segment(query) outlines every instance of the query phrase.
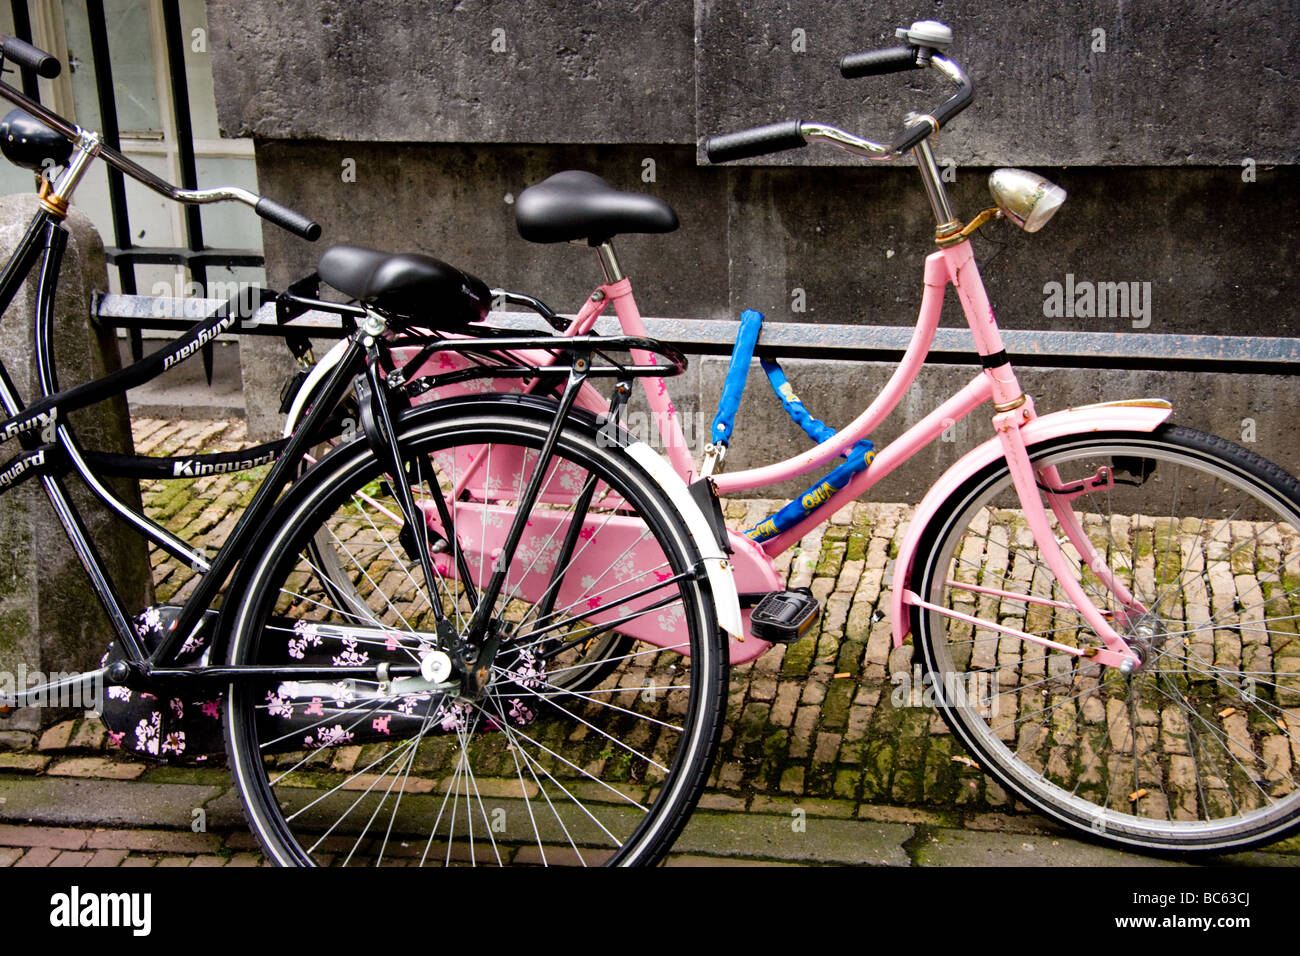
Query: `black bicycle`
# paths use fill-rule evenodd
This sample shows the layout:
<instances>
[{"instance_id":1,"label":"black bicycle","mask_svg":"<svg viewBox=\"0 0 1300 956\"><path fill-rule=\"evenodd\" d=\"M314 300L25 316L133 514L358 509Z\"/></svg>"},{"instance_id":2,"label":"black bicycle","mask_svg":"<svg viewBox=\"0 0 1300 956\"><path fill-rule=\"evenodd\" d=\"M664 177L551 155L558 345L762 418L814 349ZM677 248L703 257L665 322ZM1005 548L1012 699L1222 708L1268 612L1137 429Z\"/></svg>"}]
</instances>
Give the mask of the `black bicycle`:
<instances>
[{"instance_id":1,"label":"black bicycle","mask_svg":"<svg viewBox=\"0 0 1300 956\"><path fill-rule=\"evenodd\" d=\"M2 81L0 95L19 107L0 124L0 143L10 161L38 170L51 158L61 173L41 180L38 210L0 278L0 309L34 268L39 282L34 334L40 393L25 401L0 365L1 436L22 448L0 468L0 493L33 478L41 482L108 616L114 634L101 668L73 679L79 690L104 686L103 717L118 745L155 758L184 759L222 726L226 756L252 828L270 858L279 864L654 863L668 850L698 798L716 748L725 696L726 656L713 594L733 586L717 539L715 501L694 498L666 464L616 424L633 377L675 375L686 366L680 353L646 338L512 333L483 325L492 295L483 282L431 257L336 246L320 257L318 279L352 299L348 305L320 300L314 277L278 295L265 294L288 333L308 309L337 315L347 343L315 380L290 436L239 452L168 459L99 453L82 447L67 415L154 378L251 316L238 296L159 351L93 382L61 389L53 355L52 306L68 233L63 223L73 191L97 158L180 203L240 202L303 239L316 240L320 227L300 213L239 188L180 190ZM102 479L224 472L274 462L227 541L210 560L120 499ZM184 604L134 610L124 605L65 487L74 474L133 531L202 572ZM456 383L508 381L513 395L468 392L417 407L406 369L427 367L441 356L457 356L442 376L421 374L420 391ZM21 40L0 37L0 61L53 78L59 61ZM600 418L577 400L590 379L614 379L612 410ZM29 689L6 703L25 707L69 689L68 682ZM517 295L555 326L564 324L535 300Z\"/></svg>"}]
</instances>

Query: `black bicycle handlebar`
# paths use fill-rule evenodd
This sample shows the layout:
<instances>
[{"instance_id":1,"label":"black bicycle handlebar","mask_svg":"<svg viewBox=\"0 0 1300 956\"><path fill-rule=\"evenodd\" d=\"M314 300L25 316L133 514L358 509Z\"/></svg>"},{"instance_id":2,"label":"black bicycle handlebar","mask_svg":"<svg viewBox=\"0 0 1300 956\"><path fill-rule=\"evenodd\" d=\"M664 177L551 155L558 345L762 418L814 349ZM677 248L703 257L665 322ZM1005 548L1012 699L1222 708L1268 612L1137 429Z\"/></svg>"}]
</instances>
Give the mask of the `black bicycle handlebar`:
<instances>
[{"instance_id":1,"label":"black bicycle handlebar","mask_svg":"<svg viewBox=\"0 0 1300 956\"><path fill-rule=\"evenodd\" d=\"M0 50L5 58L12 61L22 67L33 71L42 78L53 79L60 75L61 65L57 58L16 37L0 37Z\"/></svg>"},{"instance_id":2,"label":"black bicycle handlebar","mask_svg":"<svg viewBox=\"0 0 1300 956\"><path fill-rule=\"evenodd\" d=\"M889 145L890 152L901 153L914 147L926 137L948 123L954 117L967 107L973 101L973 85L968 81L952 96L946 100L932 113L928 115L936 121L934 127L923 120L907 127L899 133Z\"/></svg>"},{"instance_id":3,"label":"black bicycle handlebar","mask_svg":"<svg viewBox=\"0 0 1300 956\"><path fill-rule=\"evenodd\" d=\"M932 114L936 120L941 126L945 126L973 101L973 83L968 81L937 109Z\"/></svg>"},{"instance_id":4,"label":"black bicycle handlebar","mask_svg":"<svg viewBox=\"0 0 1300 956\"><path fill-rule=\"evenodd\" d=\"M839 68L843 77L849 79L886 74L921 68L927 64L918 62L918 48L911 46L903 46L844 55L839 62Z\"/></svg>"},{"instance_id":5,"label":"black bicycle handlebar","mask_svg":"<svg viewBox=\"0 0 1300 956\"><path fill-rule=\"evenodd\" d=\"M800 131L801 123L796 119L709 138L706 142L705 151L710 162L717 163L754 157L790 149L805 147L807 143Z\"/></svg>"},{"instance_id":6,"label":"black bicycle handlebar","mask_svg":"<svg viewBox=\"0 0 1300 956\"><path fill-rule=\"evenodd\" d=\"M810 126L807 134L835 141L843 148L865 155L868 150L884 160L912 149L949 122L973 101L973 85L957 64L941 56L934 50L908 46L847 55L840 62L841 73L847 77L879 75L927 66L936 67L958 86L957 91L930 114L925 114L899 132L887 146L881 146L829 128ZM788 121L710 138L704 146L708 160L715 163L748 158L806 145L807 138L798 121Z\"/></svg>"},{"instance_id":7,"label":"black bicycle handlebar","mask_svg":"<svg viewBox=\"0 0 1300 956\"><path fill-rule=\"evenodd\" d=\"M260 217L281 227L308 241L315 241L321 235L321 228L319 224L307 216L263 196L257 203L254 209Z\"/></svg>"}]
</instances>

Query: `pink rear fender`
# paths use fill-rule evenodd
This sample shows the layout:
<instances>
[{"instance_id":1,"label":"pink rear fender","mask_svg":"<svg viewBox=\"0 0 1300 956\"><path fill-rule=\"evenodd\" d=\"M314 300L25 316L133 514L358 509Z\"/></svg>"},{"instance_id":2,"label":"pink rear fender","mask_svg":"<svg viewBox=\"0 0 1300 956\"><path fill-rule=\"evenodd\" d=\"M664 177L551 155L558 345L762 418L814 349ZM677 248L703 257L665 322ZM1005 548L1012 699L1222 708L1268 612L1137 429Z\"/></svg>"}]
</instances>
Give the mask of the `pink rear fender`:
<instances>
[{"instance_id":1,"label":"pink rear fender","mask_svg":"<svg viewBox=\"0 0 1300 956\"><path fill-rule=\"evenodd\" d=\"M961 485L974 474L1003 456L1002 444L995 436L969 452L946 471L930 490L917 508L906 533L896 561L891 594L891 621L894 646L900 646L910 632L910 611L903 601L903 595L912 585L912 573L918 545L926 527ZM1156 400L1143 400L1146 404L1105 403L1063 410L1034 419L1023 427L1024 442L1029 446L1062 436L1104 431L1125 431L1149 433L1167 419L1173 410L1167 403Z\"/></svg>"}]
</instances>

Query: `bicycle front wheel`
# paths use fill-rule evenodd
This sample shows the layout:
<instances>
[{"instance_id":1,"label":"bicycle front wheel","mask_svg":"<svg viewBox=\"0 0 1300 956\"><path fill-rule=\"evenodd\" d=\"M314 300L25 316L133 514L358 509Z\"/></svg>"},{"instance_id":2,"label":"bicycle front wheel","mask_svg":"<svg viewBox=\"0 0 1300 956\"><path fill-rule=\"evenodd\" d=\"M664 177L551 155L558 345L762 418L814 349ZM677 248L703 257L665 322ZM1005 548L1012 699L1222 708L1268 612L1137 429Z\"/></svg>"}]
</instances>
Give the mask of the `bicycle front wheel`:
<instances>
[{"instance_id":1,"label":"bicycle front wheel","mask_svg":"<svg viewBox=\"0 0 1300 956\"><path fill-rule=\"evenodd\" d=\"M461 641L495 567L505 568L505 583L488 616L492 636L449 677L352 678L335 682L276 680L232 686L227 723L232 771L251 824L270 858L280 864L651 864L663 856L683 826L711 767L725 698L725 647L693 540L661 489L618 447L606 447L588 423L565 424L515 553L501 550L552 419L551 412L504 400L428 407L403 415L398 434L423 527L407 527L389 476L361 438L335 450L302 478L281 502L244 580L232 622L229 660L234 664L408 666ZM636 642L618 659L585 664L580 649L614 631ZM415 556L415 533L427 534L436 567L431 589ZM325 539L341 565L324 570L315 563ZM482 669L491 676L479 687L462 672ZM346 597L337 585L340 571L349 579Z\"/></svg>"},{"instance_id":2,"label":"bicycle front wheel","mask_svg":"<svg viewBox=\"0 0 1300 956\"><path fill-rule=\"evenodd\" d=\"M1070 435L1029 449L1041 489L1069 490L1067 508L1100 560L1085 561L1058 517L1053 527L1086 592L1143 659L1131 675L1093 663L1076 651L1104 646L1070 602L1034 543L1003 460L967 480L928 528L918 552L914 589L929 603L980 620L976 625L936 610L915 608L912 620L928 682L950 727L986 769L1036 809L1108 841L1154 849L1227 851L1274 839L1296 826L1300 805L1296 776L1300 748L1300 484L1276 466L1233 444L1189 429L1164 425L1151 434ZM1012 632L1054 641L1059 650Z\"/></svg>"}]
</instances>

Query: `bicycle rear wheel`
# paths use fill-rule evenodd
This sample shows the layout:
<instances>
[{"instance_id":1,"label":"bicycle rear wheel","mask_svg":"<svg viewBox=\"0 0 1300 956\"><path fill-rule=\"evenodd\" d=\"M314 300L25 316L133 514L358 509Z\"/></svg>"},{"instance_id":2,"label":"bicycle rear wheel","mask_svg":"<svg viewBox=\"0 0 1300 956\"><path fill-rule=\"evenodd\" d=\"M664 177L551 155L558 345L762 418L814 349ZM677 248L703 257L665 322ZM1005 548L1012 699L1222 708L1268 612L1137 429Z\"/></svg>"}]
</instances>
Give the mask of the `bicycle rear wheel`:
<instances>
[{"instance_id":1,"label":"bicycle rear wheel","mask_svg":"<svg viewBox=\"0 0 1300 956\"><path fill-rule=\"evenodd\" d=\"M1296 826L1300 815L1300 627L1300 484L1274 465L1228 442L1185 428L1165 425L1152 434L1096 434L1064 437L1030 448L1040 487L1062 488L1086 478L1096 487L1068 501L1090 543L1136 602L1123 602L1065 538L1060 521L1054 525L1086 591L1144 659L1132 675L993 628L994 624L1079 649L1103 646L1054 580L1029 531L1004 461L998 461L967 481L928 527L916 559L915 589L926 601L988 622L980 627L933 610L913 609L913 624L929 685L949 725L983 767L1036 809L1108 841L1161 850L1228 850L1274 839Z\"/></svg>"},{"instance_id":2,"label":"bicycle rear wheel","mask_svg":"<svg viewBox=\"0 0 1300 956\"><path fill-rule=\"evenodd\" d=\"M608 630L566 650L562 658L553 669L553 683L558 687L579 691L596 687L633 650L634 640L614 630ZM354 581L348 557L340 552L328 529L321 528L308 545L307 559L329 591L331 602L338 608L356 610L364 614L365 599ZM382 526L398 522L391 530L395 532L401 521L399 513L379 506L370 506L370 519ZM312 449L302 467L303 471L330 452L340 441L326 442ZM443 371L467 364L458 355L444 355L442 361ZM514 379L485 381L494 391L518 384ZM420 395L416 404L427 404L438 397L438 389ZM409 360L417 349L395 350L395 355L404 354L404 360ZM287 423L287 433L292 433L299 423L292 417ZM308 401L299 407L302 414L312 403ZM447 398L464 398L463 394L455 392ZM354 408L350 413L354 422L359 414ZM420 488L413 488L413 493L420 496Z\"/></svg>"},{"instance_id":3,"label":"bicycle rear wheel","mask_svg":"<svg viewBox=\"0 0 1300 956\"><path fill-rule=\"evenodd\" d=\"M557 688L573 691L589 690L599 685L633 650L635 641L612 628L567 647L553 663L551 683ZM364 577L356 580L352 559L328 527L321 527L306 546L305 559L328 592L332 605L341 610L363 615L368 613ZM391 500L386 504L366 495L357 497L354 506L367 513L367 520L393 534L400 533L402 521L399 509L395 509ZM430 505L420 486L411 488L415 500L422 505ZM314 456L317 461L327 453L327 449ZM445 538L437 543L444 546Z\"/></svg>"},{"instance_id":4,"label":"bicycle rear wheel","mask_svg":"<svg viewBox=\"0 0 1300 956\"><path fill-rule=\"evenodd\" d=\"M409 678L232 686L227 725L232 771L252 827L270 858L281 864L651 864L663 856L686 821L712 763L725 696L725 647L693 542L665 495L620 447L603 447L590 424L565 425L520 546L511 556L499 553L520 490L536 466L551 412L508 401L461 402L407 412L398 427L410 484L419 489L438 570L431 599L387 475L361 438L337 449L304 476L282 501L242 585L232 622L229 661L239 664L411 664L460 637L497 562L507 567L506 584L490 615L500 646L484 660L492 675L482 692L413 687ZM584 691L563 683L566 654L615 628L641 637L622 659L599 662L610 670ZM336 583L313 562L324 533L363 603L339 601Z\"/></svg>"}]
</instances>

